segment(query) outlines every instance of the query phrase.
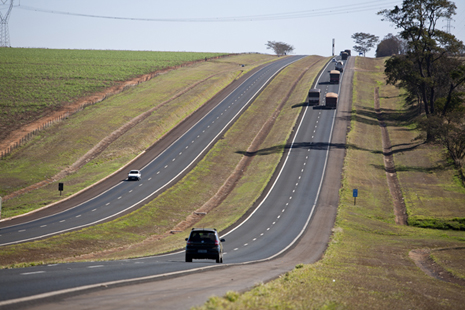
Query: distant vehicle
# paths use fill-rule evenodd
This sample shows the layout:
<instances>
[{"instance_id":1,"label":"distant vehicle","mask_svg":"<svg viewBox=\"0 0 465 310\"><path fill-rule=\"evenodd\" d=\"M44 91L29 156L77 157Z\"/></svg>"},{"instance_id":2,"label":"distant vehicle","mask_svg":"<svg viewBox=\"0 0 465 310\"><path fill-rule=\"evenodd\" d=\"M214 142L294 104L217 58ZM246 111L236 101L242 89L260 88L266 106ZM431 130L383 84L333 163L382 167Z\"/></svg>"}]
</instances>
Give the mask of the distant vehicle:
<instances>
[{"instance_id":1,"label":"distant vehicle","mask_svg":"<svg viewBox=\"0 0 465 310\"><path fill-rule=\"evenodd\" d=\"M338 94L331 92L330 92L326 94L326 98L325 103L326 107L332 108L336 108L337 107L338 95Z\"/></svg>"},{"instance_id":2,"label":"distant vehicle","mask_svg":"<svg viewBox=\"0 0 465 310\"><path fill-rule=\"evenodd\" d=\"M337 61L335 57L334 59L333 57L332 62L336 62Z\"/></svg>"},{"instance_id":3,"label":"distant vehicle","mask_svg":"<svg viewBox=\"0 0 465 310\"><path fill-rule=\"evenodd\" d=\"M349 49L347 49L343 52L345 52L349 55L347 56L351 56L351 50Z\"/></svg>"},{"instance_id":4,"label":"distant vehicle","mask_svg":"<svg viewBox=\"0 0 465 310\"><path fill-rule=\"evenodd\" d=\"M348 53L344 51L344 52L341 53L341 59L343 60L347 60L347 59L349 55Z\"/></svg>"},{"instance_id":5,"label":"distant vehicle","mask_svg":"<svg viewBox=\"0 0 465 310\"><path fill-rule=\"evenodd\" d=\"M223 249L222 242L226 241L223 239L219 239L216 229L200 229L192 228L189 237L185 239L187 241L186 245L185 260L187 262L192 262L192 259L215 259L217 263L223 263Z\"/></svg>"},{"instance_id":6,"label":"distant vehicle","mask_svg":"<svg viewBox=\"0 0 465 310\"><path fill-rule=\"evenodd\" d=\"M320 89L310 89L308 93L308 104L311 105L319 105L320 93Z\"/></svg>"},{"instance_id":7,"label":"distant vehicle","mask_svg":"<svg viewBox=\"0 0 465 310\"><path fill-rule=\"evenodd\" d=\"M343 72L343 62L341 61L340 61L336 62L336 64L335 69L341 72Z\"/></svg>"},{"instance_id":8,"label":"distant vehicle","mask_svg":"<svg viewBox=\"0 0 465 310\"><path fill-rule=\"evenodd\" d=\"M139 181L141 180L141 174L139 170L131 170L128 175L128 181L136 180Z\"/></svg>"},{"instance_id":9,"label":"distant vehicle","mask_svg":"<svg viewBox=\"0 0 465 310\"><path fill-rule=\"evenodd\" d=\"M331 70L330 73L330 83L332 83L339 84L340 72L336 70Z\"/></svg>"}]
</instances>

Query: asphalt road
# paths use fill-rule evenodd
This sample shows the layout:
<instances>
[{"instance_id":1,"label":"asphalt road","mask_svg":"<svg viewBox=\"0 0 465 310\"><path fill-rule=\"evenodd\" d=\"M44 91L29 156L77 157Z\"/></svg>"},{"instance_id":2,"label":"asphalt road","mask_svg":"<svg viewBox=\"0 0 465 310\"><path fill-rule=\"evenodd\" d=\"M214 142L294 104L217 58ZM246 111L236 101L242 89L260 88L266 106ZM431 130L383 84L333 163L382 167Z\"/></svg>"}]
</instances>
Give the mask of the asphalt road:
<instances>
[{"instance_id":1,"label":"asphalt road","mask_svg":"<svg viewBox=\"0 0 465 310\"><path fill-rule=\"evenodd\" d=\"M48 300L57 300L54 291L69 289L68 294L76 294L76 286L83 290L98 287L118 286L138 278L137 282L160 280L175 281L184 271L195 272L199 269L204 270L203 274L208 274L205 270L220 268L222 274L226 273L231 277L241 273L231 273L230 269L240 266L242 271L251 265L256 272L263 268L268 269L264 278L269 279L289 268L289 256L301 257L302 262L314 261L320 257L323 252L333 224L336 210L341 170L337 167L342 167L343 149L339 147L342 142L335 142L332 136L335 120L340 123L337 131L339 140L345 139L344 123L348 117L335 118L337 110L305 107L293 140L286 155L284 164L268 195L246 221L225 236L225 264L219 265L209 261L200 260L193 263L184 263L184 253L139 259L109 262L62 264L0 271L0 300L10 300L18 298L40 294ZM326 83L329 79L328 68L324 69L317 86L337 93L340 86ZM315 251L311 255L300 244L310 239ZM331 181L324 177L326 169L332 172ZM242 281L248 284L253 273L251 269L248 277L244 277ZM166 306L175 305L175 297L170 297ZM262 267L272 263L276 267ZM294 248L284 254L293 244ZM325 219L320 222L314 218ZM194 277L201 277L197 272ZM193 298L194 305L198 299ZM332 161L336 164L327 165ZM170 286L161 285L167 289ZM217 293L218 289L210 291ZM338 108L339 115L342 109ZM312 230L315 234L309 235Z\"/></svg>"}]
</instances>

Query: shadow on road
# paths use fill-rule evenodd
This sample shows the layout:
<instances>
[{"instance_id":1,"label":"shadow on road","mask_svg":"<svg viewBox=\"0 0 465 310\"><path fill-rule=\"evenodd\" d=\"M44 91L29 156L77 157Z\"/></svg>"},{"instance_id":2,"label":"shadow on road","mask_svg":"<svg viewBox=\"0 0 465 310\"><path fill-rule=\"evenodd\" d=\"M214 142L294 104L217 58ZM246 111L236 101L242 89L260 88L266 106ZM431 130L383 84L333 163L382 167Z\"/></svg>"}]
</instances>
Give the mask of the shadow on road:
<instances>
[{"instance_id":1,"label":"shadow on road","mask_svg":"<svg viewBox=\"0 0 465 310\"><path fill-rule=\"evenodd\" d=\"M292 146L295 149L326 150L328 147L338 149L350 149L364 151L369 152L374 154L378 154L386 156L402 152L405 152L413 150L422 144L404 144L409 147L400 148L390 152L385 153L381 150L372 150L364 148L359 147L353 144L340 143L312 142L302 142L300 143L296 143ZM271 147L262 149L252 152L243 151L239 150L234 153L241 154L248 157L257 156L263 156L278 153L282 153L292 147L289 143L284 145L278 145Z\"/></svg>"}]
</instances>

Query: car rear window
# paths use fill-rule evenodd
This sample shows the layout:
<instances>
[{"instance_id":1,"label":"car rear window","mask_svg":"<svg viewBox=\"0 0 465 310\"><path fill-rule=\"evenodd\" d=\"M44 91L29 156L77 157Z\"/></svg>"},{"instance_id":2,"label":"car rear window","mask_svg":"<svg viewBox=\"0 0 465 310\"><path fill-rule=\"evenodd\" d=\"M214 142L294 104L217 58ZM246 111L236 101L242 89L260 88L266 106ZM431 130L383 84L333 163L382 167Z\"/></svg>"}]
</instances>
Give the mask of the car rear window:
<instances>
[{"instance_id":1,"label":"car rear window","mask_svg":"<svg viewBox=\"0 0 465 310\"><path fill-rule=\"evenodd\" d=\"M189 241L194 242L202 242L200 241L209 242L214 242L216 241L216 237L214 232L206 231L194 231L196 232L191 232L191 234L189 240Z\"/></svg>"}]
</instances>

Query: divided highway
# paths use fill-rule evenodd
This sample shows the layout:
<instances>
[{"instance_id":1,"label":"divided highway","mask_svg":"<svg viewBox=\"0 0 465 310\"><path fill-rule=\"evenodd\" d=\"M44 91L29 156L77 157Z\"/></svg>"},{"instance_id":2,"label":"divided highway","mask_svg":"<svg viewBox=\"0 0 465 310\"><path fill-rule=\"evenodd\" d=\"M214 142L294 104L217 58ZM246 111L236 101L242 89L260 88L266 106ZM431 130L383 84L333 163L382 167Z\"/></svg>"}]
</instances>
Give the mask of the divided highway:
<instances>
[{"instance_id":1,"label":"divided highway","mask_svg":"<svg viewBox=\"0 0 465 310\"><path fill-rule=\"evenodd\" d=\"M228 127L248 105L263 88L281 69L303 57L304 56L292 56L273 62L258 71L237 88L226 98L188 131L156 158L144 167L131 167L131 169L140 169L142 173L142 178L139 182L123 180L112 188L89 200L63 212L51 216L26 223L0 229L0 246L29 241L54 235L96 224L116 217L142 203L172 184L177 177L192 167L196 160L205 155L211 145L226 131Z\"/></svg>"},{"instance_id":2,"label":"divided highway","mask_svg":"<svg viewBox=\"0 0 465 310\"><path fill-rule=\"evenodd\" d=\"M208 260L196 260L192 263L184 263L184 252L145 258L103 262L59 264L39 266L21 269L0 270L0 306L6 306L12 302L36 299L40 293L42 297L88 288L131 281L136 278L143 279L152 279L237 263L265 260L280 255L297 240L307 227L316 208L326 168L336 109L324 109L324 99L320 99L320 107L303 106L303 115L296 127L296 132L285 156L285 162L271 188L262 202L244 222L222 237L226 239L225 246L224 264L220 265ZM221 134L228 123L233 121L237 115L255 96L271 77L283 67L302 57L290 57L271 64L259 71L244 83L217 107L174 144L147 166L142 169L142 182L122 182L113 188L90 201L95 206L85 206L79 213L74 213L80 206L56 216L68 214L64 223L72 220L79 225L90 225L78 221L85 214L101 214L100 209L123 209L134 203L129 197L143 197L140 192L149 187L153 190L155 181L168 184L204 151ZM27 231L54 226L59 218L52 220L53 216L48 218L28 223L23 226L9 227L10 231L6 235L3 228L1 232L1 243L15 242L14 236L22 235L23 239L17 238L18 242L28 238ZM318 78L316 87L321 89L322 97L327 92L339 93L339 84L329 84L329 70L334 69L334 63L329 62ZM204 142L200 142L205 135L211 135ZM48 233L52 234L61 229L54 228ZM5 235L12 239L4 241ZM19 233L18 228L26 230Z\"/></svg>"}]
</instances>

